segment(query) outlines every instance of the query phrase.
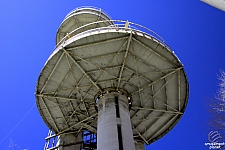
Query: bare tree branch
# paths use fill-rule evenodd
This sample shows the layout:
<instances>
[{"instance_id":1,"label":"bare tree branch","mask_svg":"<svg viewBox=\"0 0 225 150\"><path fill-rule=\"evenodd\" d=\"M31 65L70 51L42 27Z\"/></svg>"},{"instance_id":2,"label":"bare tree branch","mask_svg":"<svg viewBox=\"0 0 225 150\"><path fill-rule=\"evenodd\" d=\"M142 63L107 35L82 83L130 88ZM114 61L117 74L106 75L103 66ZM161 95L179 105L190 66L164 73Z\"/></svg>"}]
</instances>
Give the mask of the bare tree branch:
<instances>
[{"instance_id":1,"label":"bare tree branch","mask_svg":"<svg viewBox=\"0 0 225 150\"><path fill-rule=\"evenodd\" d=\"M220 75L218 76L219 84L219 88L215 97L216 98L209 99L208 102L209 102L207 107L210 114L210 118L209 123L210 130L212 130L219 131L222 137L225 138L225 103L225 71L221 70L220 71Z\"/></svg>"}]
</instances>

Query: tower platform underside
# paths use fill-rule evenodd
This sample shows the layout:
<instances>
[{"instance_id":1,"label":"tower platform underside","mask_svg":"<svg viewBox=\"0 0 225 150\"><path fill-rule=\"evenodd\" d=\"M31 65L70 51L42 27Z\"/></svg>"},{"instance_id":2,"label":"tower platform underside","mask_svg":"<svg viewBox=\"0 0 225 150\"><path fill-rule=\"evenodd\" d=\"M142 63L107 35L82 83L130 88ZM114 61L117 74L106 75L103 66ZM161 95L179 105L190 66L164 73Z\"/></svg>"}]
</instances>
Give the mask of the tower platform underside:
<instances>
[{"instance_id":1,"label":"tower platform underside","mask_svg":"<svg viewBox=\"0 0 225 150\"><path fill-rule=\"evenodd\" d=\"M40 74L37 85L36 96L36 100L40 114L48 127L58 135L71 132L77 134L82 131L89 131L97 134L98 111L96 110L98 100L107 93L114 91L129 98L131 102L129 112L132 134L135 143L142 143L149 144L157 140L171 130L179 120L183 114L186 107L188 95L188 83L185 72L181 63L174 53L164 44L155 38L143 32L129 28L122 28L115 26L109 26L88 30L77 34L62 41L52 53L46 63Z\"/></svg>"}]
</instances>

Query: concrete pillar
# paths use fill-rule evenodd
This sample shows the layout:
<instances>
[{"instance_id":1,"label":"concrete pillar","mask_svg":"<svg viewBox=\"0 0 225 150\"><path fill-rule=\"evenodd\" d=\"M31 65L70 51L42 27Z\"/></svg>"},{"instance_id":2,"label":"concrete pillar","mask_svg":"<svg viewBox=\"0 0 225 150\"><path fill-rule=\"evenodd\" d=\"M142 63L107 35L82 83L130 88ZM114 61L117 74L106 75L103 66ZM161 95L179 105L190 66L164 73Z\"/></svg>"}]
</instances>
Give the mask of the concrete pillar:
<instances>
[{"instance_id":1,"label":"concrete pillar","mask_svg":"<svg viewBox=\"0 0 225 150\"><path fill-rule=\"evenodd\" d=\"M128 105L128 100L126 96L121 94L117 92L111 92L113 93L108 93L98 99L97 105L98 107L98 115L97 136L97 149L100 150L135 150L133 135L130 118L130 115Z\"/></svg>"},{"instance_id":2,"label":"concrete pillar","mask_svg":"<svg viewBox=\"0 0 225 150\"><path fill-rule=\"evenodd\" d=\"M57 145L58 146L57 150L81 150L82 148L83 137L83 133L79 133L77 136L73 133L67 133L69 134L64 134L59 136L58 139L59 137Z\"/></svg>"}]
</instances>

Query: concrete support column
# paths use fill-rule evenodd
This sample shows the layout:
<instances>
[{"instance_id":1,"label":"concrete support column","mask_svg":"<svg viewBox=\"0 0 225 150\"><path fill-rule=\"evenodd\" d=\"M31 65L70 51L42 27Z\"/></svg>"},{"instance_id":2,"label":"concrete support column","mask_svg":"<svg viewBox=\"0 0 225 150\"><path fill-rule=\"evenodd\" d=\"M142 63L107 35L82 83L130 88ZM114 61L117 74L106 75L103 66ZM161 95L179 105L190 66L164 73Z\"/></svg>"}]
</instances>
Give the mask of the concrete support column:
<instances>
[{"instance_id":1,"label":"concrete support column","mask_svg":"<svg viewBox=\"0 0 225 150\"><path fill-rule=\"evenodd\" d=\"M73 133L67 133L69 134L64 134L59 136L58 143L57 142L58 149L56 150L81 150L82 148L83 137L83 133L79 133L77 136Z\"/></svg>"},{"instance_id":2,"label":"concrete support column","mask_svg":"<svg viewBox=\"0 0 225 150\"><path fill-rule=\"evenodd\" d=\"M98 107L98 115L97 136L97 149L100 150L135 150L133 135L130 118L130 115L128 105L128 100L126 96L121 94L117 92L111 92L113 93L108 93L98 99L97 105Z\"/></svg>"}]
</instances>

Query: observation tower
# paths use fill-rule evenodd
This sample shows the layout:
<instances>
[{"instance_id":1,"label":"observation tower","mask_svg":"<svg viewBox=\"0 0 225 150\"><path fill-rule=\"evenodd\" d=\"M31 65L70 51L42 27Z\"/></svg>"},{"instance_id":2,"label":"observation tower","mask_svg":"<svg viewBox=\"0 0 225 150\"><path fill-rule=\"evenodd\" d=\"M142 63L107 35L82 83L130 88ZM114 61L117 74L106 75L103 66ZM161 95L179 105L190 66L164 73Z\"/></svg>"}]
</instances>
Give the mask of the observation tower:
<instances>
[{"instance_id":1,"label":"observation tower","mask_svg":"<svg viewBox=\"0 0 225 150\"><path fill-rule=\"evenodd\" d=\"M161 37L146 27L131 22L119 20L113 20L104 12L100 9L91 7L80 7L70 12L65 18L59 27L56 36L56 46L52 53L45 64L39 76L36 87L36 101L39 112L45 123L50 128L49 137L45 138L48 142L45 146L45 150L79 150L83 149L114 150L144 150L144 144L150 144L159 139L171 130L177 123L183 114L185 110L188 98L188 81L182 64L178 58ZM57 142L48 143L51 138L57 138ZM84 138L87 134L92 136L85 142ZM97 137L97 146L96 143L96 135Z\"/></svg>"}]
</instances>

